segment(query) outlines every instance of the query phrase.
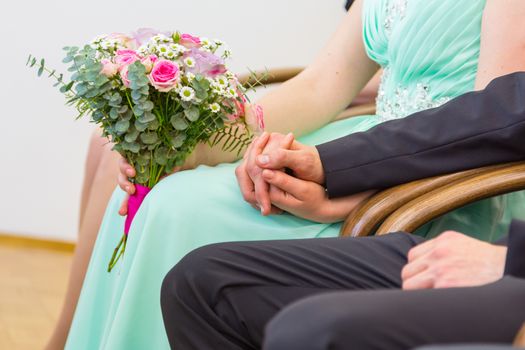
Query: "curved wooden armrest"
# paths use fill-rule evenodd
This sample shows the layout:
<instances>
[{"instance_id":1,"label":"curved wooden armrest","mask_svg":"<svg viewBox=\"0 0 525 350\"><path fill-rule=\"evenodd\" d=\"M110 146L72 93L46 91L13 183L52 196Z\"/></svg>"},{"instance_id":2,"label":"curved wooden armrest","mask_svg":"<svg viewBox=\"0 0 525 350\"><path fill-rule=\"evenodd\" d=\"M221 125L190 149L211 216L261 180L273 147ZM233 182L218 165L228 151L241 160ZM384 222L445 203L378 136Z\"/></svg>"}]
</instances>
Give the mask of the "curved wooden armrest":
<instances>
[{"instance_id":1,"label":"curved wooden armrest","mask_svg":"<svg viewBox=\"0 0 525 350\"><path fill-rule=\"evenodd\" d=\"M289 67L287 68L273 68L268 70L258 71L253 72L250 74L243 74L238 76L239 82L248 87L255 87L265 85L280 83L284 82L294 77L303 71L305 69L302 67Z\"/></svg>"},{"instance_id":2,"label":"curved wooden armrest","mask_svg":"<svg viewBox=\"0 0 525 350\"><path fill-rule=\"evenodd\" d=\"M525 324L523 324L516 337L513 344L515 348L525 348Z\"/></svg>"},{"instance_id":3,"label":"curved wooden armrest","mask_svg":"<svg viewBox=\"0 0 525 350\"><path fill-rule=\"evenodd\" d=\"M353 237L366 236L372 234L374 229L391 214L404 205L417 198L429 192L457 182L492 170L501 168L502 164L483 168L479 168L415 181L409 183L396 186L378 193L362 203L351 212L341 229L340 235Z\"/></svg>"},{"instance_id":4,"label":"curved wooden armrest","mask_svg":"<svg viewBox=\"0 0 525 350\"><path fill-rule=\"evenodd\" d=\"M515 191L525 189L525 162L519 162L481 168L479 174L462 179L431 191L405 204L399 208L385 220L376 233L380 235L392 232L413 232L418 228L431 220L448 212L468 204L482 199Z\"/></svg>"}]
</instances>

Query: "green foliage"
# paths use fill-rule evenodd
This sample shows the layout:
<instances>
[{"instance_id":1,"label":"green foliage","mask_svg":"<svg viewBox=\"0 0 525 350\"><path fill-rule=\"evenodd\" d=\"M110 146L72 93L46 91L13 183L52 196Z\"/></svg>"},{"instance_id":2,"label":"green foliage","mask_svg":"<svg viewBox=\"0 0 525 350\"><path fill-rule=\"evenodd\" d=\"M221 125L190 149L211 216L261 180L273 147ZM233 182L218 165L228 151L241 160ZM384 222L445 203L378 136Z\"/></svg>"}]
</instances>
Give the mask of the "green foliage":
<instances>
[{"instance_id":1,"label":"green foliage","mask_svg":"<svg viewBox=\"0 0 525 350\"><path fill-rule=\"evenodd\" d=\"M225 115L235 113L233 106L221 102L221 98L213 90L208 79L198 74L190 83L187 79L185 83L195 90L195 99L191 101L182 101L176 91L159 92L150 85L145 66L139 61L129 64L127 76L129 86L124 86L119 75L108 77L102 74L102 65L95 49L88 45L83 47L64 47L65 55L63 62L67 64L71 76L70 80L65 79L64 75L48 68L44 59L38 59L29 54L25 65L37 69L37 75L41 76L45 73L55 81L54 85L66 96L67 104L77 108L79 118L87 115L102 128L104 135L111 139L115 150L122 154L136 169L135 182L151 187L157 183L162 176L172 171L175 166L183 165L186 159L199 143L207 143L212 146L219 145L226 151L240 151L248 145L252 137L250 132L244 127L231 127ZM219 113L212 113L208 107L213 103L218 103L223 110ZM173 33L174 42L180 42L180 33Z\"/></svg>"}]
</instances>

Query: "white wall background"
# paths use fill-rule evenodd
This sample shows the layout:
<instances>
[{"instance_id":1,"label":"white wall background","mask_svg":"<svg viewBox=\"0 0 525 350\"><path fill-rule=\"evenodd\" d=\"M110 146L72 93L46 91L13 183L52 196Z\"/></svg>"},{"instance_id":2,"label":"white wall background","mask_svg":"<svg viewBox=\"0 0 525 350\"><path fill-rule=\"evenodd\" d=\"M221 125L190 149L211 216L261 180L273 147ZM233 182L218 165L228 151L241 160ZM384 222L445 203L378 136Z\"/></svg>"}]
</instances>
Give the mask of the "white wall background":
<instances>
[{"instance_id":1,"label":"white wall background","mask_svg":"<svg viewBox=\"0 0 525 350\"><path fill-rule=\"evenodd\" d=\"M36 77L36 70L25 68L25 62L28 54L46 58L49 65L65 72L61 47L68 45L83 45L98 34L114 32L130 32L142 27L183 31L226 41L234 52L233 71L244 72L248 66L253 69L268 67L306 65L329 37L344 14L343 0L173 0L169 1L105 0L49 0L8 1L2 1L0 13L0 141L0 232L70 241L76 240L79 203L84 161L92 126L86 120L74 121L74 111L64 106L63 96L54 88L50 79Z\"/></svg>"}]
</instances>

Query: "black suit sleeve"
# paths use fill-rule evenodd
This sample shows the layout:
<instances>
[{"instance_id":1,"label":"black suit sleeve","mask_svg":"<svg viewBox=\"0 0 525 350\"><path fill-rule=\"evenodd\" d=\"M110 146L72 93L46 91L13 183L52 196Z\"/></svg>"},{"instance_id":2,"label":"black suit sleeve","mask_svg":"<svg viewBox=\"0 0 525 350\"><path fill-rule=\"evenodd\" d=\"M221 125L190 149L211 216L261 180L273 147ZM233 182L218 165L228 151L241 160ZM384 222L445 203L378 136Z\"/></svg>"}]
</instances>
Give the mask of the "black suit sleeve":
<instances>
[{"instance_id":1,"label":"black suit sleeve","mask_svg":"<svg viewBox=\"0 0 525 350\"><path fill-rule=\"evenodd\" d=\"M509 231L507 246L508 246L505 269L505 275L509 275L520 278L525 278L525 221L514 220L511 224Z\"/></svg>"},{"instance_id":2,"label":"black suit sleeve","mask_svg":"<svg viewBox=\"0 0 525 350\"><path fill-rule=\"evenodd\" d=\"M517 161L525 158L525 72L518 72L495 79L482 91L468 93L458 97L438 108L426 110L401 119L383 123L365 132L357 133L317 146L325 173L327 191L330 197L338 197L352 194L371 189L381 189L419 179L497 163Z\"/></svg>"}]
</instances>

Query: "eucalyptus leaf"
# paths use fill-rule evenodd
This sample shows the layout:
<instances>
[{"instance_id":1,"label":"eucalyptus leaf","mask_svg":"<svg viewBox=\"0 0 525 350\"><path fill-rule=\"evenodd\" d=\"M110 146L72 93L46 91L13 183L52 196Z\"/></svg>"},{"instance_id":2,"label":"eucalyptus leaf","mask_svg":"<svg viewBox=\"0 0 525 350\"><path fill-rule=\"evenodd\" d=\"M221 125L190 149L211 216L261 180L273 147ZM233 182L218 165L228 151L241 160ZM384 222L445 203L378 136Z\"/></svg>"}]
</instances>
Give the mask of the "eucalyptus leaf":
<instances>
[{"instance_id":1,"label":"eucalyptus leaf","mask_svg":"<svg viewBox=\"0 0 525 350\"><path fill-rule=\"evenodd\" d=\"M149 112L153 110L154 106L153 102L149 101L146 101L146 102L142 104L142 109L145 111Z\"/></svg>"},{"instance_id":2,"label":"eucalyptus leaf","mask_svg":"<svg viewBox=\"0 0 525 350\"><path fill-rule=\"evenodd\" d=\"M148 123L148 130L155 131L159 128L160 124L158 120L156 119L154 119L154 120Z\"/></svg>"},{"instance_id":3,"label":"eucalyptus leaf","mask_svg":"<svg viewBox=\"0 0 525 350\"><path fill-rule=\"evenodd\" d=\"M140 91L134 90L131 92L131 96L134 101L139 100L143 95Z\"/></svg>"},{"instance_id":4,"label":"eucalyptus leaf","mask_svg":"<svg viewBox=\"0 0 525 350\"><path fill-rule=\"evenodd\" d=\"M157 119L156 118L155 114L154 114L150 112L144 112L139 118L138 116L138 121L139 119L141 123L148 123L153 121Z\"/></svg>"},{"instance_id":5,"label":"eucalyptus leaf","mask_svg":"<svg viewBox=\"0 0 525 350\"><path fill-rule=\"evenodd\" d=\"M114 107L110 109L109 115L111 119L116 120L118 117L119 116L118 109Z\"/></svg>"},{"instance_id":6,"label":"eucalyptus leaf","mask_svg":"<svg viewBox=\"0 0 525 350\"><path fill-rule=\"evenodd\" d=\"M140 150L140 146L138 143L134 142L129 143L127 142L122 142L121 144L123 149L127 150L133 153L138 153Z\"/></svg>"},{"instance_id":7,"label":"eucalyptus leaf","mask_svg":"<svg viewBox=\"0 0 525 350\"><path fill-rule=\"evenodd\" d=\"M145 131L148 127L148 124L144 123L142 123L138 120L136 120L134 124L135 128L140 132L141 132Z\"/></svg>"},{"instance_id":8,"label":"eucalyptus leaf","mask_svg":"<svg viewBox=\"0 0 525 350\"><path fill-rule=\"evenodd\" d=\"M127 120L119 120L115 125L115 130L119 133L123 134L123 133L127 132L130 126L130 122Z\"/></svg>"},{"instance_id":9,"label":"eucalyptus leaf","mask_svg":"<svg viewBox=\"0 0 525 350\"><path fill-rule=\"evenodd\" d=\"M142 153L137 157L136 161L138 165L145 166L149 164L151 158L150 153Z\"/></svg>"},{"instance_id":10,"label":"eucalyptus leaf","mask_svg":"<svg viewBox=\"0 0 525 350\"><path fill-rule=\"evenodd\" d=\"M125 141L128 142L134 142L138 138L139 132L139 131L135 129L137 128L133 128L129 130L128 131L125 136Z\"/></svg>"},{"instance_id":11,"label":"eucalyptus leaf","mask_svg":"<svg viewBox=\"0 0 525 350\"><path fill-rule=\"evenodd\" d=\"M173 137L172 136L171 143L172 147L177 148L182 146L186 138L186 135L184 134L178 134Z\"/></svg>"},{"instance_id":12,"label":"eucalyptus leaf","mask_svg":"<svg viewBox=\"0 0 525 350\"><path fill-rule=\"evenodd\" d=\"M192 106L184 111L184 113L187 119L193 122L198 120L200 115L199 110L199 108L195 106Z\"/></svg>"},{"instance_id":13,"label":"eucalyptus leaf","mask_svg":"<svg viewBox=\"0 0 525 350\"><path fill-rule=\"evenodd\" d=\"M153 132L146 132L141 134L140 133L140 138L143 143L147 145L151 145L157 142L158 141L158 137L157 133Z\"/></svg>"},{"instance_id":14,"label":"eucalyptus leaf","mask_svg":"<svg viewBox=\"0 0 525 350\"><path fill-rule=\"evenodd\" d=\"M160 147L155 150L154 155L155 162L160 165L166 165L168 160L168 149L164 147Z\"/></svg>"},{"instance_id":15,"label":"eucalyptus leaf","mask_svg":"<svg viewBox=\"0 0 525 350\"><path fill-rule=\"evenodd\" d=\"M176 130L184 130L188 127L188 123L179 115L173 115L170 120L170 122Z\"/></svg>"}]
</instances>

